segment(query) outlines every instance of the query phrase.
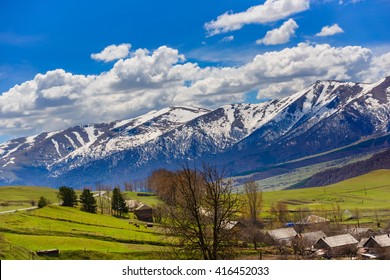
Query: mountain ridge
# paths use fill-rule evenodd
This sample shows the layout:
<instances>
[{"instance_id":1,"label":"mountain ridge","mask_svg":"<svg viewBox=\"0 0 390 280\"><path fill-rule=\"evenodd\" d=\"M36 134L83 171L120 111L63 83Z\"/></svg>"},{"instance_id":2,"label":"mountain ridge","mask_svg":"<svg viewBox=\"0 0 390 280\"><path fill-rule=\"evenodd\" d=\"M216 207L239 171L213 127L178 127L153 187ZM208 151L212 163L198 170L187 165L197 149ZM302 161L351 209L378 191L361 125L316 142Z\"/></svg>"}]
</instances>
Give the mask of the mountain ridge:
<instances>
[{"instance_id":1,"label":"mountain ridge","mask_svg":"<svg viewBox=\"0 0 390 280\"><path fill-rule=\"evenodd\" d=\"M211 161L218 165L227 165L233 174L264 166L269 166L345 146L367 137L388 135L390 131L389 117L390 113L390 76L375 83L367 84L333 81L318 81L309 87L290 96L257 104L240 103L221 106L213 110L183 106L166 108L130 119L105 123L76 126L56 132L46 132L33 136L14 139L0 145L0 184L4 185L13 183L32 184L37 182L47 184L71 183L77 186L90 185L101 183L120 183L131 178L145 178L153 169L165 167L176 168L185 161Z\"/></svg>"}]
</instances>

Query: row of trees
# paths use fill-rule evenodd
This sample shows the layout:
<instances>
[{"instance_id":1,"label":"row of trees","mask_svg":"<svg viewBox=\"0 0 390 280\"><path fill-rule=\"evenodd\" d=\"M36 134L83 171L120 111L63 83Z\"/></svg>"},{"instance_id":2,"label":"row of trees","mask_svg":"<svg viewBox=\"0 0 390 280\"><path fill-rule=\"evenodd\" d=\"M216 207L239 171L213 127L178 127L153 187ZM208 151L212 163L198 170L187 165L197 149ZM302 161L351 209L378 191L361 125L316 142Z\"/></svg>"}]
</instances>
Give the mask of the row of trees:
<instances>
[{"instance_id":1,"label":"row of trees","mask_svg":"<svg viewBox=\"0 0 390 280\"><path fill-rule=\"evenodd\" d=\"M127 206L125 196L121 191L119 187L115 187L112 192L112 199L108 195L102 198L101 191L98 192L100 203L102 199L111 201L111 207L110 212L115 216L121 217L126 214L129 210ZM77 195L73 188L65 186L61 186L57 194L62 206L74 207L78 204L78 200ZM97 201L93 195L90 189L85 188L80 196L79 200L81 204L81 210L92 213L97 213Z\"/></svg>"},{"instance_id":2,"label":"row of trees","mask_svg":"<svg viewBox=\"0 0 390 280\"><path fill-rule=\"evenodd\" d=\"M78 204L77 194L76 193L73 188L65 186L61 186L58 191L57 196L61 202L59 203L63 206L73 207ZM81 210L92 213L96 213L97 209L97 205L96 200L90 190L91 189L85 188L80 196Z\"/></svg>"}]
</instances>

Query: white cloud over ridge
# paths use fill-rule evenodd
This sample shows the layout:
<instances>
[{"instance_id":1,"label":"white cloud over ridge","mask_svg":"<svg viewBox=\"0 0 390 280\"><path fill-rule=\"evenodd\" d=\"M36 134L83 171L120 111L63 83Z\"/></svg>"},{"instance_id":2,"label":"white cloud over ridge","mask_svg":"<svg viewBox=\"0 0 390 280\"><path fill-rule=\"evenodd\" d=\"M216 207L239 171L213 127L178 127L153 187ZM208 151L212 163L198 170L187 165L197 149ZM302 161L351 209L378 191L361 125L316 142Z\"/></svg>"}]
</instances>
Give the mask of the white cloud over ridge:
<instances>
[{"instance_id":1,"label":"white cloud over ridge","mask_svg":"<svg viewBox=\"0 0 390 280\"><path fill-rule=\"evenodd\" d=\"M256 44L274 45L283 44L289 42L291 37L295 35L295 30L299 27L297 23L292 19L287 20L289 21L284 22L280 28L274 29L267 32L264 38L260 39L256 41Z\"/></svg>"},{"instance_id":2,"label":"white cloud over ridge","mask_svg":"<svg viewBox=\"0 0 390 280\"><path fill-rule=\"evenodd\" d=\"M206 23L204 26L209 36L213 36L219 34L241 29L244 25L251 24L263 24L277 21L288 17L292 15L309 9L310 5L310 0L267 0L264 4L251 7L244 12L236 13L231 13L227 12L217 17L217 19Z\"/></svg>"},{"instance_id":3,"label":"white cloud over ridge","mask_svg":"<svg viewBox=\"0 0 390 280\"><path fill-rule=\"evenodd\" d=\"M107 46L104 50L99 53L97 53L91 54L91 58L95 60L107 62L125 58L129 56L130 52L131 44L122 44L118 45L113 45Z\"/></svg>"},{"instance_id":4,"label":"white cloud over ridge","mask_svg":"<svg viewBox=\"0 0 390 280\"><path fill-rule=\"evenodd\" d=\"M338 24L334 24L330 26L324 26L319 33L316 34L316 36L323 37L328 36L332 36L339 33L344 33L344 31Z\"/></svg>"},{"instance_id":5,"label":"white cloud over ridge","mask_svg":"<svg viewBox=\"0 0 390 280\"><path fill-rule=\"evenodd\" d=\"M357 46L335 47L325 44L315 44L301 43L294 47L256 55L250 62L238 67L201 67L195 63L186 61L184 56L176 49L162 46L151 52L145 49L135 50L128 59L119 59L109 71L96 75L74 75L59 69L36 75L34 79L14 87L0 95L0 132L14 137L22 135L30 135L45 131L57 130L84 123L94 123L129 118L152 110L170 106L187 105L214 108L223 104L243 102L247 92L258 90L258 98L278 98L297 91L319 79L332 79L371 82L379 79L390 71L390 53L375 57L370 49Z\"/></svg>"}]
</instances>

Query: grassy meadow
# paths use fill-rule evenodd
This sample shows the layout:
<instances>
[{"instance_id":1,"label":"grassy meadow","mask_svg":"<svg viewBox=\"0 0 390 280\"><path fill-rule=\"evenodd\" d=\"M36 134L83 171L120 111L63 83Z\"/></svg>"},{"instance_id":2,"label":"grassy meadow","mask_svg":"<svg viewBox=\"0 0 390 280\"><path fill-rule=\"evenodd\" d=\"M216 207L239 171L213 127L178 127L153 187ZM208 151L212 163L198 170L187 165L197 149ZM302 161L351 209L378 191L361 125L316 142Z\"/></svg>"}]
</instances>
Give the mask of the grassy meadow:
<instances>
[{"instance_id":1,"label":"grassy meadow","mask_svg":"<svg viewBox=\"0 0 390 280\"><path fill-rule=\"evenodd\" d=\"M334 184L322 187L277 191L268 191L263 193L264 204L263 207L263 215L269 215L267 212L273 203L282 202L287 205L288 210L295 211L309 211L316 212L320 215L331 215L338 208L344 213L345 211L358 214L362 218L362 222L371 223L375 223L379 215L384 222L390 220L390 170L379 170Z\"/></svg>"},{"instance_id":2,"label":"grassy meadow","mask_svg":"<svg viewBox=\"0 0 390 280\"><path fill-rule=\"evenodd\" d=\"M45 257L39 257L34 253L38 250L59 249L61 253L59 259L155 259L166 258L166 251L169 245L169 241L157 224L149 228L136 220L131 212L124 219L105 214L94 214L83 212L76 207L72 208L55 205L50 205L43 208L26 211L20 211L0 215L0 259L36 259ZM263 220L272 219L271 206L283 201L289 211L289 219L295 222L298 218L312 213L332 218L336 210L343 213L347 211L358 215L360 224L366 224L375 229L379 221L385 226L390 220L390 170L379 170L351 179L336 184L323 187L278 191L269 191L263 192L263 199L262 216ZM35 187L1 187L0 194L2 203L9 203L11 208L29 206L29 202L33 199L37 200L40 196L44 196L56 202L56 190L52 189ZM156 196L137 196L137 193L125 192L127 199L135 199L152 206L160 202ZM356 224L357 220L344 218L342 224ZM139 227L135 227L134 223L138 223Z\"/></svg>"},{"instance_id":3,"label":"grassy meadow","mask_svg":"<svg viewBox=\"0 0 390 280\"><path fill-rule=\"evenodd\" d=\"M353 178L334 184L323 187L310 188L278 191L270 191L262 193L266 207L273 203L280 201L287 203L290 209L297 209L304 206L312 209L329 208L336 203L338 203L347 209L362 208L368 209L381 208L390 208L390 170L379 170L357 177Z\"/></svg>"},{"instance_id":4,"label":"grassy meadow","mask_svg":"<svg viewBox=\"0 0 390 280\"><path fill-rule=\"evenodd\" d=\"M94 214L81 211L76 207L72 208L55 205L50 205L43 208L27 211L20 211L0 215L0 259L24 259L41 258L34 253L38 250L60 249L60 259L157 259L167 244L158 226L148 227L143 223L136 220L132 213L123 218L120 218L105 214ZM56 198L56 190L36 187L5 187L0 189L7 196L1 197L4 202L20 200L27 202L34 197L34 189L37 197L43 196L48 197L53 194L52 198ZM130 193L130 197L145 203L157 203L158 199L154 196L148 197L137 197L135 193ZM22 189L26 189L26 195L22 195ZM21 209L27 204L20 204ZM139 227L135 227L134 223L138 223Z\"/></svg>"},{"instance_id":5,"label":"grassy meadow","mask_svg":"<svg viewBox=\"0 0 390 280\"><path fill-rule=\"evenodd\" d=\"M58 191L52 188L41 187L11 186L9 187L0 187L0 212L5 211L18 209L32 207L32 204L37 204L41 196L45 197L52 203L58 202L56 193Z\"/></svg>"}]
</instances>

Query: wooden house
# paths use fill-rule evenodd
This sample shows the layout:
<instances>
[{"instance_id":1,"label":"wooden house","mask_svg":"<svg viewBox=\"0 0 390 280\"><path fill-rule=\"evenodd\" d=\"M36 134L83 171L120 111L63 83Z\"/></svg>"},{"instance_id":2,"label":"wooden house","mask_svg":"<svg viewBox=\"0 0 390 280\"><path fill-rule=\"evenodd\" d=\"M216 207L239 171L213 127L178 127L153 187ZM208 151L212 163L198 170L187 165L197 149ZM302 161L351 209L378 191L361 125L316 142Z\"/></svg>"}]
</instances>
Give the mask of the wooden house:
<instances>
[{"instance_id":1,"label":"wooden house","mask_svg":"<svg viewBox=\"0 0 390 280\"><path fill-rule=\"evenodd\" d=\"M291 244L291 242L297 234L297 232L293 229L295 228L281 228L279 229L269 230L266 232L266 236L274 243L278 244L289 245Z\"/></svg>"},{"instance_id":2,"label":"wooden house","mask_svg":"<svg viewBox=\"0 0 390 280\"><path fill-rule=\"evenodd\" d=\"M140 204L134 211L134 213L137 217L138 220L150 223L153 223L153 208L145 204Z\"/></svg>"},{"instance_id":3,"label":"wooden house","mask_svg":"<svg viewBox=\"0 0 390 280\"><path fill-rule=\"evenodd\" d=\"M316 249L321 249L325 251L328 257L337 257L350 255L356 253L358 241L350 234L344 234L328 237L324 237L320 239L312 246Z\"/></svg>"},{"instance_id":4,"label":"wooden house","mask_svg":"<svg viewBox=\"0 0 390 280\"><path fill-rule=\"evenodd\" d=\"M384 235L379 235L370 237L365 243L363 246L367 251L367 253L373 254L385 259L390 259L390 234L382 234Z\"/></svg>"}]
</instances>

